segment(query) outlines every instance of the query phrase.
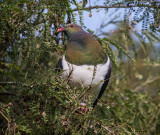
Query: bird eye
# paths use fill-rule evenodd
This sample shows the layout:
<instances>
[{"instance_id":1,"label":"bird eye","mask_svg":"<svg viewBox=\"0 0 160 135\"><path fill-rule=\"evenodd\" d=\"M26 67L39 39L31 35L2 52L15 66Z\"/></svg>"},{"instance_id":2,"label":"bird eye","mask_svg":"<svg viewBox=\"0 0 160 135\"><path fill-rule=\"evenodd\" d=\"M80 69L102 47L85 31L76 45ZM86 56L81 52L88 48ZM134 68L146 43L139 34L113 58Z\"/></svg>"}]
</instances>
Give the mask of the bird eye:
<instances>
[{"instance_id":1,"label":"bird eye","mask_svg":"<svg viewBox=\"0 0 160 135\"><path fill-rule=\"evenodd\" d=\"M73 28L73 25L70 25L71 28Z\"/></svg>"}]
</instances>

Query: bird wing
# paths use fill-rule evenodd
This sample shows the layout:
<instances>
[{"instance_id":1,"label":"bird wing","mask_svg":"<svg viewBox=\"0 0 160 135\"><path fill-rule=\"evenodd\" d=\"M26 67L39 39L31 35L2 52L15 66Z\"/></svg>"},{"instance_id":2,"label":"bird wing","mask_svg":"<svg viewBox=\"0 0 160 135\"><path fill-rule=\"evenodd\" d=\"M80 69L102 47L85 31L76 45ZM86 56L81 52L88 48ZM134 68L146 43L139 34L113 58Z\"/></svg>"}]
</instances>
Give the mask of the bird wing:
<instances>
[{"instance_id":1,"label":"bird wing","mask_svg":"<svg viewBox=\"0 0 160 135\"><path fill-rule=\"evenodd\" d=\"M111 74L111 70L112 64L110 63L108 72L107 73L105 77L104 82L98 95L96 99L93 104L93 108L94 108L101 97L105 90L109 82L109 81Z\"/></svg>"}]
</instances>

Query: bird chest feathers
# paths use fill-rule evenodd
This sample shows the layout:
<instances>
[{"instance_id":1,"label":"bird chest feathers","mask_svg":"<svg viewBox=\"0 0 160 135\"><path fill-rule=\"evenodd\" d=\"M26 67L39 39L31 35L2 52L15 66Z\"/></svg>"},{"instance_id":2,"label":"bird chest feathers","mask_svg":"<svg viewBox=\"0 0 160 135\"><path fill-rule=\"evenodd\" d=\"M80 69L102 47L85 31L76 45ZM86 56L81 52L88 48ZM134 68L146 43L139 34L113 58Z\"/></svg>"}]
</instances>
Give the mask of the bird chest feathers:
<instances>
[{"instance_id":1,"label":"bird chest feathers","mask_svg":"<svg viewBox=\"0 0 160 135\"><path fill-rule=\"evenodd\" d=\"M103 64L99 64L95 66L89 65L80 65L80 66L72 64L66 61L65 57L64 55L62 59L62 63L63 71L64 71L61 76L63 78L68 79L69 77L71 85L83 87L89 87L91 85L92 88L91 93L95 95L95 97L97 97L100 90L104 82L105 77L108 72L110 63L110 59L108 58L107 62ZM106 58L107 60L107 55Z\"/></svg>"}]
</instances>

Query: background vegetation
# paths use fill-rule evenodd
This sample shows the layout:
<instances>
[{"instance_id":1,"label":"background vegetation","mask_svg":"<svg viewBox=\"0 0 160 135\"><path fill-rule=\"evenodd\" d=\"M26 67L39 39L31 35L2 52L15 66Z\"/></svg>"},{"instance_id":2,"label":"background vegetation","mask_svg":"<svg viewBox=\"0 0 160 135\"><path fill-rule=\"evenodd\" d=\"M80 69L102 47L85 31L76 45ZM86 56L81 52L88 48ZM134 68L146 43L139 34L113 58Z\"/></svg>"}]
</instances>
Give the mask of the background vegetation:
<instances>
[{"instance_id":1,"label":"background vegetation","mask_svg":"<svg viewBox=\"0 0 160 135\"><path fill-rule=\"evenodd\" d=\"M74 134L78 135L85 134L143 134L148 135L152 134L156 135L160 134L160 54L160 2L156 1L122 1L115 0L109 1L104 1L103 5L92 6L89 0L78 1L74 0L44 0L40 1L32 0L1 0L0 3L0 91L0 134L12 134L23 135L30 134L34 135L57 134ZM87 106L91 110L87 113L80 113L80 96L87 88L79 90L70 87L65 81L60 79L58 74L55 73L55 66L59 57L64 53L66 40L65 36L56 32L59 27L72 20L73 23L79 22L83 28L87 30L83 20L83 10L88 11L89 16L92 17L92 10L102 9L106 10L106 16L110 8L125 9L123 21L119 21L115 18L107 23L102 22L100 29L102 34L94 37L98 39L105 51L111 58L113 65L112 75L109 86L105 92L104 96L94 110ZM103 29L110 24L117 25L116 31L104 32ZM76 20L75 11L78 13L79 19ZM141 25L137 31L136 25Z\"/></svg>"}]
</instances>

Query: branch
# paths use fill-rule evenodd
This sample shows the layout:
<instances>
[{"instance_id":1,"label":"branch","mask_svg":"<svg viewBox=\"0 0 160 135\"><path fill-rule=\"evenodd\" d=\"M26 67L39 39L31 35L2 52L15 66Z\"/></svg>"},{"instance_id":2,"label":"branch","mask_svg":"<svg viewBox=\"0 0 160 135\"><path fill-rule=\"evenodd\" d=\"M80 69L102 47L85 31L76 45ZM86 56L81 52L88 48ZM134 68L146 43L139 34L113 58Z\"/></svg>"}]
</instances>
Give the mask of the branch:
<instances>
[{"instance_id":1,"label":"branch","mask_svg":"<svg viewBox=\"0 0 160 135\"><path fill-rule=\"evenodd\" d=\"M4 115L2 111L0 111L0 114L6 119L9 124L10 122L10 120Z\"/></svg>"},{"instance_id":2,"label":"branch","mask_svg":"<svg viewBox=\"0 0 160 135\"><path fill-rule=\"evenodd\" d=\"M79 8L72 9L73 11L84 10L98 9L101 8L125 8L138 7L143 7L156 8L160 7L159 5L155 6L157 5L131 5L127 6L123 5L119 5L107 6L101 6L95 5L97 6L92 6L81 8L83 9L77 9ZM160 2L156 2L156 3L160 3Z\"/></svg>"},{"instance_id":3,"label":"branch","mask_svg":"<svg viewBox=\"0 0 160 135\"><path fill-rule=\"evenodd\" d=\"M155 76L157 77L152 77L148 78L145 82L137 86L134 90L135 91L139 91L144 87L149 84L154 82L160 79L159 76Z\"/></svg>"},{"instance_id":4,"label":"branch","mask_svg":"<svg viewBox=\"0 0 160 135\"><path fill-rule=\"evenodd\" d=\"M17 94L10 92L0 92L0 96L5 95L10 95L13 96L11 95L15 96Z\"/></svg>"},{"instance_id":5,"label":"branch","mask_svg":"<svg viewBox=\"0 0 160 135\"><path fill-rule=\"evenodd\" d=\"M17 84L19 82L0 82L0 85L4 85L11 84Z\"/></svg>"}]
</instances>

